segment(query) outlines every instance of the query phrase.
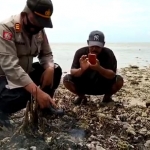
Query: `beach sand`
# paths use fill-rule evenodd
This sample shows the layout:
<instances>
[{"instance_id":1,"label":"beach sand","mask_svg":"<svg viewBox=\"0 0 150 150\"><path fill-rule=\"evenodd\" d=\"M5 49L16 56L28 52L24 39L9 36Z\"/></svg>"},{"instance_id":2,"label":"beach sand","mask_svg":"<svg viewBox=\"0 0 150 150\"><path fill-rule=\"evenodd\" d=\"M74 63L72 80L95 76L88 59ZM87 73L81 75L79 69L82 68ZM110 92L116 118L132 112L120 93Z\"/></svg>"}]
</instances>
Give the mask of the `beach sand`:
<instances>
[{"instance_id":1,"label":"beach sand","mask_svg":"<svg viewBox=\"0 0 150 150\"><path fill-rule=\"evenodd\" d=\"M76 96L66 90L62 84L60 86L56 92L56 100L59 106L65 109L66 113L65 117L59 118L55 118L51 116L45 117L44 127L44 131L39 131L42 132L42 138L39 136L35 137L31 136L26 137L22 132L10 141L9 135L13 133L8 134L5 130L5 135L3 141L1 135L1 150L5 149L9 150L17 150L20 148L28 149L33 146L36 147L36 150L45 150L49 149L56 150L82 150L86 149L95 150L150 150L150 107L146 107L146 102L150 101L150 67L140 68L136 66L130 66L118 70L118 74L121 74L123 77L125 82L123 88L112 98L118 103L102 106L100 102L103 96L88 96L88 104L85 106L74 106L72 102ZM13 115L13 119L14 123L17 127L21 124L23 110ZM14 116L22 116L16 118Z\"/></svg>"}]
</instances>

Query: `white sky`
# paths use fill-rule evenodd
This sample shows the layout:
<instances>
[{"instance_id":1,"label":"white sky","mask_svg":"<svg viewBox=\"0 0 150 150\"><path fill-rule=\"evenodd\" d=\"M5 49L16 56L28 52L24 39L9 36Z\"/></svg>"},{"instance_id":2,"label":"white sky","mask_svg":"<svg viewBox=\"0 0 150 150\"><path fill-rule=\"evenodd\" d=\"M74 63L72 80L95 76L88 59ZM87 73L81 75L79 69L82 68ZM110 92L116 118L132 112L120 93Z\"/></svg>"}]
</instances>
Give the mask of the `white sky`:
<instances>
[{"instance_id":1,"label":"white sky","mask_svg":"<svg viewBox=\"0 0 150 150\"><path fill-rule=\"evenodd\" d=\"M64 1L58 0L53 0L54 10L52 17L52 20L54 28L52 29L46 29L47 35L48 33L48 38L50 42L84 42L88 39L88 34L93 30L100 30L104 32L106 38L106 42L150 42L150 0L62 0ZM12 15L20 12L25 6L26 0L3 0L5 1L0 0L1 1L0 10L1 10L0 17L0 21Z\"/></svg>"}]
</instances>

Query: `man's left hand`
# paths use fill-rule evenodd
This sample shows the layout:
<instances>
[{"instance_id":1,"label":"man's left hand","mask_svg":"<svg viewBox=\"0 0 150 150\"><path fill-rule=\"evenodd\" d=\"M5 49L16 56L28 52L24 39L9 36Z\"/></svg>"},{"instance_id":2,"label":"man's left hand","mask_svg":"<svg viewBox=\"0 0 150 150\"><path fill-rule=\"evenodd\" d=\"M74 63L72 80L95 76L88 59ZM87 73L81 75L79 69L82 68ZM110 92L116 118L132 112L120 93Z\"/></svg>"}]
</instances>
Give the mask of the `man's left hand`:
<instances>
[{"instance_id":1,"label":"man's left hand","mask_svg":"<svg viewBox=\"0 0 150 150\"><path fill-rule=\"evenodd\" d=\"M42 89L47 86L51 86L52 88L53 84L53 80L54 72L54 68L50 67L48 67L43 73L41 79L41 84L42 82L41 86L41 90Z\"/></svg>"},{"instance_id":2,"label":"man's left hand","mask_svg":"<svg viewBox=\"0 0 150 150\"><path fill-rule=\"evenodd\" d=\"M93 64L90 64L90 68L96 71L98 71L100 66L100 63L98 59L96 59L96 64L92 65Z\"/></svg>"}]
</instances>

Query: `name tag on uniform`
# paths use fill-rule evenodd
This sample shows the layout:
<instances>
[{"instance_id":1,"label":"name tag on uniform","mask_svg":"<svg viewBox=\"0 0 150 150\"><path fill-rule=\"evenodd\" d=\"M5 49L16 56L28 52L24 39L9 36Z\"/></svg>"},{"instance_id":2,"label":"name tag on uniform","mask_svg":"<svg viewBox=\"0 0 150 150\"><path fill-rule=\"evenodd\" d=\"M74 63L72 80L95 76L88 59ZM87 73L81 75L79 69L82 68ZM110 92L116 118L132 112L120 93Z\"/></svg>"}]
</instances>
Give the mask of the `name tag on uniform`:
<instances>
[{"instance_id":1,"label":"name tag on uniform","mask_svg":"<svg viewBox=\"0 0 150 150\"><path fill-rule=\"evenodd\" d=\"M25 45L25 42L17 41L15 41L15 44L20 45Z\"/></svg>"}]
</instances>

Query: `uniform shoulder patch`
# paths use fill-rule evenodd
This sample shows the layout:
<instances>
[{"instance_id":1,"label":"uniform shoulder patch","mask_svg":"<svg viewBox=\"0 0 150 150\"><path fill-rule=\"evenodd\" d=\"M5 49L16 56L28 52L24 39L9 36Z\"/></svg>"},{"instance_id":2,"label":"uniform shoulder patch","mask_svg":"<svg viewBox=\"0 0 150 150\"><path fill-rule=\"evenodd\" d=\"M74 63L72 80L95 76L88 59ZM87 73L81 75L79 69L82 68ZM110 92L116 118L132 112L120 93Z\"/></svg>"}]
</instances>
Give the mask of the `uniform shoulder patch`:
<instances>
[{"instance_id":1,"label":"uniform shoulder patch","mask_svg":"<svg viewBox=\"0 0 150 150\"><path fill-rule=\"evenodd\" d=\"M12 40L13 35L12 34L11 32L5 31L3 29L3 39L8 40Z\"/></svg>"}]
</instances>

